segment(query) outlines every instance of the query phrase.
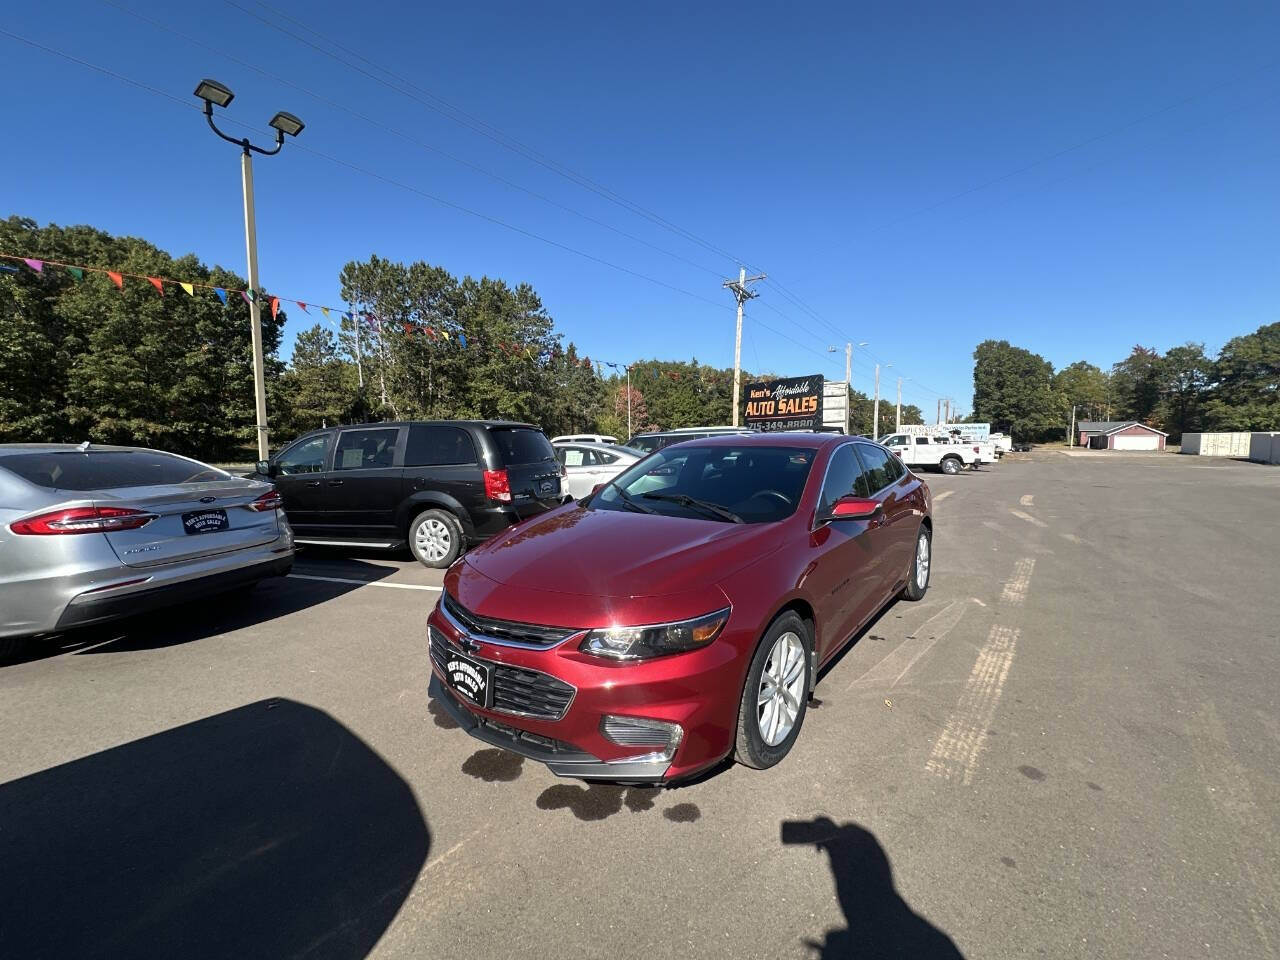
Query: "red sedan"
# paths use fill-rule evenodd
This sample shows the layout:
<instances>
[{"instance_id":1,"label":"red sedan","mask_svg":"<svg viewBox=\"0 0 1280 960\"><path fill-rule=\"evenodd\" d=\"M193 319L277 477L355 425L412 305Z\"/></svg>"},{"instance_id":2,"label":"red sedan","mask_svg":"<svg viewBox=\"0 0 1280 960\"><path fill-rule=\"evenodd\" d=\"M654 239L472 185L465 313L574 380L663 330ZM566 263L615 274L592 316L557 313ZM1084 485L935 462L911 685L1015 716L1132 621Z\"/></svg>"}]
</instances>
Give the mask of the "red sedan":
<instances>
[{"instance_id":1,"label":"red sedan","mask_svg":"<svg viewBox=\"0 0 1280 960\"><path fill-rule=\"evenodd\" d=\"M820 434L769 434L688 441L653 453L586 498L524 522L468 554L448 569L440 602L429 616L430 693L473 737L542 762L558 775L623 782L668 782L693 776L729 755L754 768L770 767L787 755L799 733L818 673L885 604L897 597L920 600L930 583L931 497L927 486L880 445L858 438Z\"/></svg>"}]
</instances>

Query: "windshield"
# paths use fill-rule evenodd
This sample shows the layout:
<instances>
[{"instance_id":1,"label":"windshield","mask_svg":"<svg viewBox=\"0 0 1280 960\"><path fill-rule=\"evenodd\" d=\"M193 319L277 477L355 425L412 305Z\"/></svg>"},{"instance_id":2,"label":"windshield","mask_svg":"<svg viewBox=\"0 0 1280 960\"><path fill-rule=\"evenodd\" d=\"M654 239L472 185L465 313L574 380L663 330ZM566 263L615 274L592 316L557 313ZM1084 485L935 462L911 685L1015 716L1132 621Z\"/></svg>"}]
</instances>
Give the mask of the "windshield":
<instances>
[{"instance_id":1,"label":"windshield","mask_svg":"<svg viewBox=\"0 0 1280 960\"><path fill-rule=\"evenodd\" d=\"M492 435L498 448L504 465L527 464L555 459L555 452L545 435L540 431L527 428L515 428L513 429L492 429Z\"/></svg>"},{"instance_id":2,"label":"windshield","mask_svg":"<svg viewBox=\"0 0 1280 960\"><path fill-rule=\"evenodd\" d=\"M47 488L74 491L89 491L155 485L165 485L228 480L236 479L223 471L179 457L154 451L63 451L20 454L0 458L0 465L31 483Z\"/></svg>"},{"instance_id":3,"label":"windshield","mask_svg":"<svg viewBox=\"0 0 1280 960\"><path fill-rule=\"evenodd\" d=\"M795 512L816 452L810 449L781 446L758 447L702 446L686 444L662 449L625 472L590 499L587 508L655 513L721 522L768 523L784 519Z\"/></svg>"},{"instance_id":4,"label":"windshield","mask_svg":"<svg viewBox=\"0 0 1280 960\"><path fill-rule=\"evenodd\" d=\"M662 438L655 435L647 436L633 436L626 442L625 446L641 451L647 454L659 449L662 445Z\"/></svg>"}]
</instances>

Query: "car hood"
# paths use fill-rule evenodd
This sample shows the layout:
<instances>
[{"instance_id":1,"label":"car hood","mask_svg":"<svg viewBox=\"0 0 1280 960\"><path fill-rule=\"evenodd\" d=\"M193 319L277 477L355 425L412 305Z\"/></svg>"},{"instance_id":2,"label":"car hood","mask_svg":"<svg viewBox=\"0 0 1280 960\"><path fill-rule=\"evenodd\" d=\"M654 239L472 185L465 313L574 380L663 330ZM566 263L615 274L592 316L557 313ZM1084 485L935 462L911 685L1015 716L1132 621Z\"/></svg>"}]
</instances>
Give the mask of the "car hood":
<instances>
[{"instance_id":1,"label":"car hood","mask_svg":"<svg viewBox=\"0 0 1280 960\"><path fill-rule=\"evenodd\" d=\"M779 548L779 524L739 524L611 510L594 510L575 504L550 512L501 534L467 555L464 563L492 581L523 589L592 597L654 597L701 591Z\"/></svg>"}]
</instances>

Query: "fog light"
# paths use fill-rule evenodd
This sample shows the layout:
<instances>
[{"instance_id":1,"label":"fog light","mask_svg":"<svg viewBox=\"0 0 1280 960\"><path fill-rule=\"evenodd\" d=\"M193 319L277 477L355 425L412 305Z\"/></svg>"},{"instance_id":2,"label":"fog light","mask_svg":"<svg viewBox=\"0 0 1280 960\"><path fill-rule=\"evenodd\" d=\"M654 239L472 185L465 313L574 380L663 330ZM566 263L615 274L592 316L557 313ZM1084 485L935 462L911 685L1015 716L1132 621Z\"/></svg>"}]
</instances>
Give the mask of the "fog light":
<instances>
[{"instance_id":1,"label":"fog light","mask_svg":"<svg viewBox=\"0 0 1280 960\"><path fill-rule=\"evenodd\" d=\"M652 749L654 758L669 759L673 756L683 737L683 728L678 724L653 719L608 715L601 721L601 733L610 741L621 746ZM628 762L636 758L627 758Z\"/></svg>"}]
</instances>

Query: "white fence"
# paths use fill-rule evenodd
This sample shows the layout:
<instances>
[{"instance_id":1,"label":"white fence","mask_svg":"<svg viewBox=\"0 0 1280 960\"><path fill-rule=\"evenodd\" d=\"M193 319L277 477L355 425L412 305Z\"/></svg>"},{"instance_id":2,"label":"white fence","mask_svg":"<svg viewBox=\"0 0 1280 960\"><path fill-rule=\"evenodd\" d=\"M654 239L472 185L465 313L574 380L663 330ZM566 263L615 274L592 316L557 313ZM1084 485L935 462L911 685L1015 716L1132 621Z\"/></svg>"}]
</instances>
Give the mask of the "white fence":
<instances>
[{"instance_id":1,"label":"white fence","mask_svg":"<svg viewBox=\"0 0 1280 960\"><path fill-rule=\"evenodd\" d=\"M1181 453L1204 456L1247 458L1256 462L1280 464L1280 433L1266 432L1220 432L1216 433L1187 433L1182 436Z\"/></svg>"}]
</instances>

